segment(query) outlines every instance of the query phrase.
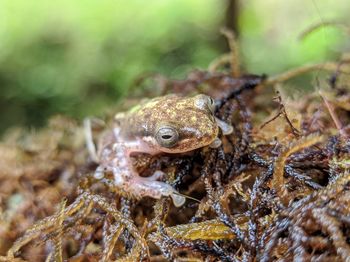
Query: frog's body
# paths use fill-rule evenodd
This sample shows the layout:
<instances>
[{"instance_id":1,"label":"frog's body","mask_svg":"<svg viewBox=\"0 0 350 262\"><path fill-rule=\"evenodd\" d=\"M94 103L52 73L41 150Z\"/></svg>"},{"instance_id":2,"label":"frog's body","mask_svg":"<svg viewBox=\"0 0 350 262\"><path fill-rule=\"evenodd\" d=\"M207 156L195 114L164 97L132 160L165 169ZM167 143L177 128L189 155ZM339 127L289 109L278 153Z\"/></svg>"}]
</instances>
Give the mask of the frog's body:
<instances>
[{"instance_id":1,"label":"frog's body","mask_svg":"<svg viewBox=\"0 0 350 262\"><path fill-rule=\"evenodd\" d=\"M153 155L161 153L179 153L186 152L209 145L218 140L218 136L219 124L223 129L225 134L233 128L214 117L214 101L209 97L205 95L198 95L194 97L184 98L174 95L167 95L167 96L156 98L137 106L126 113L120 113L116 115L116 122L112 132L104 136L100 143L98 152L99 166L96 171L97 176L105 172L112 172L114 176L114 182L116 186L137 197L149 196L157 199L163 196L171 196L175 205L180 206L184 203L185 199L174 189L168 184L158 181L163 175L162 171L157 171L152 177L140 177L134 169L130 157L131 154L137 152L147 153Z\"/></svg>"}]
</instances>

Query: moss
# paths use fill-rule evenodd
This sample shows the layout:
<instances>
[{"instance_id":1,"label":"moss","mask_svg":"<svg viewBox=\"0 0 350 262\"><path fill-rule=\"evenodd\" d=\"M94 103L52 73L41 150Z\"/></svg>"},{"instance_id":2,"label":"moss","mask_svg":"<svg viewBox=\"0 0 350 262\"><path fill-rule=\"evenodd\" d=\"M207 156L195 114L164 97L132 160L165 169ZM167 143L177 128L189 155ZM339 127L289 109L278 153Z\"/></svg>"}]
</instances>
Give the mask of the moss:
<instances>
[{"instance_id":1,"label":"moss","mask_svg":"<svg viewBox=\"0 0 350 262\"><path fill-rule=\"evenodd\" d=\"M133 199L114 188L112 178L96 181L92 176L97 164L91 161L85 148L83 130L77 123L68 118L60 117L52 119L49 126L35 133L12 131L0 146L0 182L1 202L0 261L41 261L45 257L59 261L72 257L76 261L117 259L121 261L190 259L231 261L252 260L267 261L309 259L345 260L350 254L350 245L347 237L350 231L349 157L350 153L348 126L350 122L348 107L349 97L347 81L343 81L337 63L327 63L327 69L337 72L337 79L328 93L322 93L323 99L315 92L295 100L288 99L282 94L275 94L268 88L269 84L282 84L291 77L320 67L299 68L274 77L247 75L234 77L228 72L209 71L193 71L187 79L174 81L162 78L162 92L189 95L198 91L197 86L204 87L200 90L215 98L217 103L216 116L231 123L234 129L231 135L221 137L223 144L218 148L203 148L186 155L164 155L145 159L142 155L136 157L139 172L146 176L161 168L170 174L166 180L189 198L182 207L175 208L169 199ZM103 132L103 127L94 127L93 133L96 138ZM13 204L16 199L15 215Z\"/></svg>"}]
</instances>

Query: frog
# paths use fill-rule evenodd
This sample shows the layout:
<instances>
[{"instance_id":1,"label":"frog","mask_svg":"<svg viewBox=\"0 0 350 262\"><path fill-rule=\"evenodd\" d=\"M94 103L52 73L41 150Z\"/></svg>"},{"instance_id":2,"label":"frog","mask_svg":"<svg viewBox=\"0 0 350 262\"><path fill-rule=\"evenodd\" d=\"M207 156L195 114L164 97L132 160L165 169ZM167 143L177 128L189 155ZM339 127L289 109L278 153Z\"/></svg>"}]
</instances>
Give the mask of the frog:
<instances>
[{"instance_id":1,"label":"frog","mask_svg":"<svg viewBox=\"0 0 350 262\"><path fill-rule=\"evenodd\" d=\"M233 127L215 116L215 101L209 96L202 94L189 97L184 97L174 94L170 94L161 97L157 97L138 104L128 111L116 114L110 131L103 135L98 144L96 155L98 163L94 176L100 179L107 173L112 173L114 178L114 186L137 198L148 197L159 199L163 197L170 197L177 208L185 203L186 197L173 188L170 184L160 181L166 174L160 170L156 170L150 177L143 177L138 174L133 165L131 158L139 153L147 154L151 156L162 154L178 154L190 152L208 146L216 148L221 145L221 141L218 137L220 128L225 136L232 133Z\"/></svg>"}]
</instances>

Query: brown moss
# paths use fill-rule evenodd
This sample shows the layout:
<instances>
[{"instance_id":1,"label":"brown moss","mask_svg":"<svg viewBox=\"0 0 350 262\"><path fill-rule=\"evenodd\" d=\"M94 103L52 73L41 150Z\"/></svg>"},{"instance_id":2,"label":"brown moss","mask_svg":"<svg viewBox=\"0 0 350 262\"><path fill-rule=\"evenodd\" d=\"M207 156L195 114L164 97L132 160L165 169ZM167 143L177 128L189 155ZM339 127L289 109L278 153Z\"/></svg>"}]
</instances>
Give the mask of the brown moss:
<instances>
[{"instance_id":1,"label":"brown moss","mask_svg":"<svg viewBox=\"0 0 350 262\"><path fill-rule=\"evenodd\" d=\"M156 81L161 84L162 93L179 93L186 95L197 92L202 92L213 96L217 102L216 116L232 124L234 131L230 136L221 137L223 144L217 149L203 148L189 154L151 157L139 156L134 161L143 176L151 175L155 170L162 169L169 174L166 180L189 198L184 206L176 209L167 198L156 200L148 198L138 200L129 198L114 187L112 178L96 181L91 175L97 166L89 157L84 144L84 134L81 125L67 118L59 117L52 119L48 127L35 133L20 131L11 131L0 146L0 261L64 261L105 261L109 260L132 261L160 261L177 259L181 261L216 261L247 261L308 260L313 259L333 261L341 261L350 256L350 174L350 142L348 133L350 122L349 82L342 79L348 60L341 61L343 70L339 70L338 62L327 62L324 67L317 65L307 66L272 77L248 75L239 76L240 70L237 64L231 66L230 73L216 71L224 63L238 60L236 52L215 62L208 71L194 71L184 80L171 81L156 75ZM267 85L280 83L299 74L321 68L335 71L337 79L332 78L330 90L322 93L323 99L317 93L308 95L294 102L279 94L275 100ZM99 126L92 129L95 137L104 130ZM231 42L230 47L238 47Z\"/></svg>"}]
</instances>

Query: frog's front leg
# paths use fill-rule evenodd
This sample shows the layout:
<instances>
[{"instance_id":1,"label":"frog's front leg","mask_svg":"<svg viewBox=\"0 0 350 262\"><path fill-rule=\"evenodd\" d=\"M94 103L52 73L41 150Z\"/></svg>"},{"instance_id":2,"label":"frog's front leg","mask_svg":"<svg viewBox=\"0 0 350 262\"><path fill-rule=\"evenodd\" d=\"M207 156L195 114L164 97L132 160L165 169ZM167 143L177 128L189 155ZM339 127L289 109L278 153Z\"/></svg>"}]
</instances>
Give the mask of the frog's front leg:
<instances>
[{"instance_id":1,"label":"frog's front leg","mask_svg":"<svg viewBox=\"0 0 350 262\"><path fill-rule=\"evenodd\" d=\"M171 196L175 206L180 206L184 204L185 198L178 193L172 186L163 182L157 180L163 177L164 173L160 171L156 171L151 177L141 177L134 169L129 155L134 152L139 152L156 153L151 151L151 149L144 148L141 144L136 141L134 142L116 142L111 151L102 153L102 160L99 170L105 169L113 173L114 177L114 182L117 187L137 197L141 197L148 196L157 199L161 198L163 196Z\"/></svg>"}]
</instances>

